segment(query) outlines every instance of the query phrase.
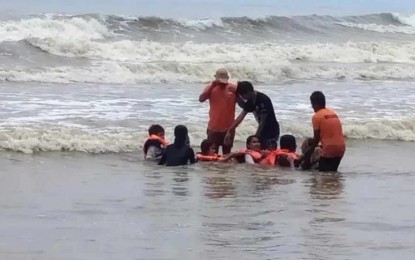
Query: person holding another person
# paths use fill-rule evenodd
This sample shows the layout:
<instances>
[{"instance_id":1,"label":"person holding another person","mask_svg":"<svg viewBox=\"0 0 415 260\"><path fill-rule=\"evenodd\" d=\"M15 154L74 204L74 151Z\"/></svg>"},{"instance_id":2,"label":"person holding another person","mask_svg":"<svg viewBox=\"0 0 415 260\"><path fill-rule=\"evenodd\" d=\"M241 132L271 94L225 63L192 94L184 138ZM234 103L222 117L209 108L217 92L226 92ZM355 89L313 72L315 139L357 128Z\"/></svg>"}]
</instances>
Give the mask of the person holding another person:
<instances>
[{"instance_id":1,"label":"person holding another person","mask_svg":"<svg viewBox=\"0 0 415 260\"><path fill-rule=\"evenodd\" d=\"M330 109L326 108L326 102L325 95L320 91L316 91L311 94L310 99L311 104L315 113L312 118L312 122L314 131L314 136L310 146L304 157L303 169L310 169L311 165L311 156L321 140L322 149L318 167L319 171L325 172L330 171L337 171L341 161L345 153L346 147L342 128L342 124L336 112Z\"/></svg>"},{"instance_id":2,"label":"person holding another person","mask_svg":"<svg viewBox=\"0 0 415 260\"><path fill-rule=\"evenodd\" d=\"M230 127L229 127L225 137L225 144L231 144L233 140L233 134L235 130L243 120L248 113L252 112L254 115L258 123L258 127L255 135L259 138L262 149L271 151L277 149L277 144L280 132L279 124L276 118L272 102L268 96L260 92L254 90L253 85L247 81L238 82L236 94L246 101L243 105L243 110Z\"/></svg>"},{"instance_id":3,"label":"person holding another person","mask_svg":"<svg viewBox=\"0 0 415 260\"><path fill-rule=\"evenodd\" d=\"M231 160L234 156L234 154L230 153L226 155L218 155L216 152L216 148L214 143L206 139L201 142L200 149L201 147L201 152L197 153L196 156L196 161L211 162L215 161L220 162L227 162Z\"/></svg>"},{"instance_id":4,"label":"person holding another person","mask_svg":"<svg viewBox=\"0 0 415 260\"><path fill-rule=\"evenodd\" d=\"M166 140L165 139L165 131L163 127L157 124L155 125L151 125L148 130L148 134L149 134L148 138L144 144L143 148L144 154L144 158L147 160L153 160L160 159L161 156L168 144Z\"/></svg>"}]
</instances>

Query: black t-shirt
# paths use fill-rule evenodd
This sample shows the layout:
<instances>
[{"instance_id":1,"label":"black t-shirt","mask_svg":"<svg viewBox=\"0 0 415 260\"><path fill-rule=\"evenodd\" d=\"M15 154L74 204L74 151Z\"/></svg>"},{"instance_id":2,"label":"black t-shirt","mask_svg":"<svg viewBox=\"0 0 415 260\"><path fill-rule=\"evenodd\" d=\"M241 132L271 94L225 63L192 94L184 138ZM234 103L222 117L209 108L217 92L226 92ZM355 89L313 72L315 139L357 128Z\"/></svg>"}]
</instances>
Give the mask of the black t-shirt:
<instances>
[{"instance_id":1,"label":"black t-shirt","mask_svg":"<svg viewBox=\"0 0 415 260\"><path fill-rule=\"evenodd\" d=\"M279 124L276 118L274 110L273 105L270 98L266 95L258 91L255 102L248 101L244 104L243 109L246 112L253 112L254 115L258 123L260 123L264 115L267 115L265 125L262 131L259 135L261 140L265 140L273 138L278 138L279 134Z\"/></svg>"},{"instance_id":2,"label":"black t-shirt","mask_svg":"<svg viewBox=\"0 0 415 260\"><path fill-rule=\"evenodd\" d=\"M191 164L195 163L195 155L193 149L187 145L183 145L179 147L178 147L173 144L169 145L168 145L163 154L162 157L159 162L159 165L174 166L187 165L189 161Z\"/></svg>"}]
</instances>

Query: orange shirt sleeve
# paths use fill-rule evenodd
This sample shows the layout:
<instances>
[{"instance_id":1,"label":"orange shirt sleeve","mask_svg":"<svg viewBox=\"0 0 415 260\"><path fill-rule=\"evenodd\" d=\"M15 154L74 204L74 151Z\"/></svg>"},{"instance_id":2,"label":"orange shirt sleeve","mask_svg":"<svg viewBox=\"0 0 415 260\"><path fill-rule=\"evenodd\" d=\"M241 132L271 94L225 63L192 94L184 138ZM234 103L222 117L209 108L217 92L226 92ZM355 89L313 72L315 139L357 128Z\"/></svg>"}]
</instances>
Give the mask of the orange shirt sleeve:
<instances>
[{"instance_id":1,"label":"orange shirt sleeve","mask_svg":"<svg viewBox=\"0 0 415 260\"><path fill-rule=\"evenodd\" d=\"M321 122L321 118L317 113L313 115L312 119L313 129L316 130L320 130Z\"/></svg>"}]
</instances>

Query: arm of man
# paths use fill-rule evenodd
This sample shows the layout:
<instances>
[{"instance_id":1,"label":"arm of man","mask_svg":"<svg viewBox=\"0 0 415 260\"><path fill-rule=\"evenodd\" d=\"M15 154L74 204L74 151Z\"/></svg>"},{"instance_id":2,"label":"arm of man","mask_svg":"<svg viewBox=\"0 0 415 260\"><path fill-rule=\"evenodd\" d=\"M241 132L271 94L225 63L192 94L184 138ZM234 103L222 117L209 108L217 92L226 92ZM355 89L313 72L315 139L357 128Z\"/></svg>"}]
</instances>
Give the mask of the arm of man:
<instances>
[{"instance_id":1,"label":"arm of man","mask_svg":"<svg viewBox=\"0 0 415 260\"><path fill-rule=\"evenodd\" d=\"M239 125L243 120L247 114L247 112L246 111L242 111L235 120L232 125L228 130L225 136L224 141L225 145L230 145L232 141L231 138L231 134Z\"/></svg>"},{"instance_id":2,"label":"arm of man","mask_svg":"<svg viewBox=\"0 0 415 260\"><path fill-rule=\"evenodd\" d=\"M207 85L199 97L199 102L203 102L210 98L210 94L212 90L216 85L215 82L210 83L212 84Z\"/></svg>"},{"instance_id":3,"label":"arm of man","mask_svg":"<svg viewBox=\"0 0 415 260\"><path fill-rule=\"evenodd\" d=\"M255 134L256 136L261 137L261 135L265 127L265 125L267 121L268 114L266 113L262 113L260 117L261 119L259 123L258 129L257 130Z\"/></svg>"}]
</instances>

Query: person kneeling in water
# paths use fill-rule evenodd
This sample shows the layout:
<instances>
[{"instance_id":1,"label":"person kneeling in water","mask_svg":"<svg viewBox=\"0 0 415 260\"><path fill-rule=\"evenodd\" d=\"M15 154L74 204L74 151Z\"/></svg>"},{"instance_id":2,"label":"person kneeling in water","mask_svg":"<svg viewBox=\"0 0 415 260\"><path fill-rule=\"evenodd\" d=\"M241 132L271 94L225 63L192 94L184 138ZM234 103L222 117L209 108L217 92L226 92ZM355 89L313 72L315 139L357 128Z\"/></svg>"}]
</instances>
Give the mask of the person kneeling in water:
<instances>
[{"instance_id":1,"label":"person kneeling in water","mask_svg":"<svg viewBox=\"0 0 415 260\"><path fill-rule=\"evenodd\" d=\"M149 137L148 138L144 144L143 148L144 152L144 158L147 160L154 160L159 159L162 155L164 150L167 146L168 143L165 139L165 131L163 127L159 125L151 125L148 130Z\"/></svg>"},{"instance_id":2,"label":"person kneeling in water","mask_svg":"<svg viewBox=\"0 0 415 260\"><path fill-rule=\"evenodd\" d=\"M182 125L177 125L174 130L175 140L173 144L167 146L159 162L159 165L174 166L187 165L190 161L190 165L191 164L195 163L195 155L193 149L189 146L189 142L188 131L186 127Z\"/></svg>"},{"instance_id":3,"label":"person kneeling in water","mask_svg":"<svg viewBox=\"0 0 415 260\"><path fill-rule=\"evenodd\" d=\"M262 151L261 149L261 145L259 137L255 135L252 135L247 138L246 143L246 149L240 150L235 156L236 160L241 163L255 164L259 164L265 158L269 155L269 151Z\"/></svg>"},{"instance_id":4,"label":"person kneeling in water","mask_svg":"<svg viewBox=\"0 0 415 260\"><path fill-rule=\"evenodd\" d=\"M229 154L222 156L217 154L216 152L216 148L215 143L212 142L206 139L201 142L200 149L201 147L201 153L197 153L196 156L197 161L210 161L227 162L232 159L235 155L236 154L230 153Z\"/></svg>"}]
</instances>

